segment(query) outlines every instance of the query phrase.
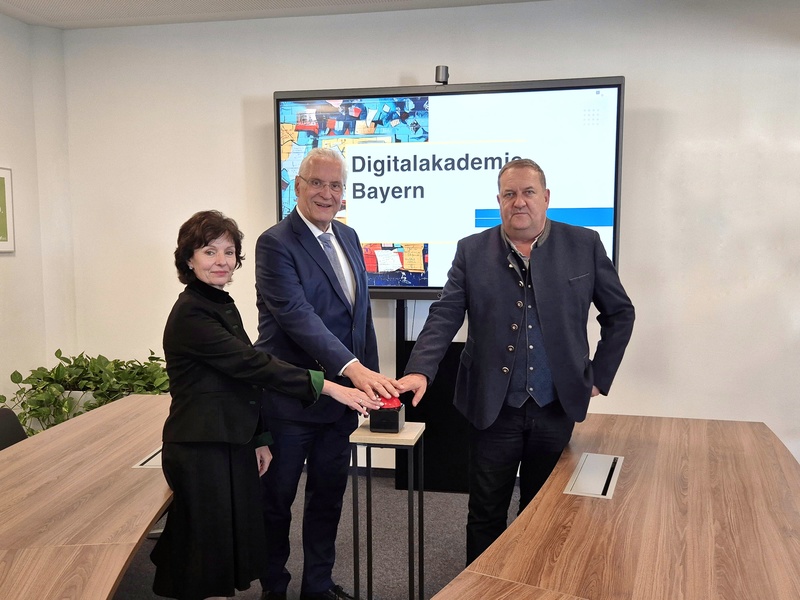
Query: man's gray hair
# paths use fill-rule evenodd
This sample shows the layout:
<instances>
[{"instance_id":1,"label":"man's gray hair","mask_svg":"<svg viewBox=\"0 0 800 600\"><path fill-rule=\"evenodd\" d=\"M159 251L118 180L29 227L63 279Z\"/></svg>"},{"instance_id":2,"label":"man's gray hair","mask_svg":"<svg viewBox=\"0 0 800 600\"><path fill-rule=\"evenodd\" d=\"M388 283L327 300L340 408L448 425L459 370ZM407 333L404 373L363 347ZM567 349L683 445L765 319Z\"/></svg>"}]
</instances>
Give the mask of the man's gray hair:
<instances>
[{"instance_id":1,"label":"man's gray hair","mask_svg":"<svg viewBox=\"0 0 800 600\"><path fill-rule=\"evenodd\" d=\"M346 184L347 172L346 163L340 151L332 148L313 148L302 160L299 170L299 175L305 177L310 168L310 164L316 160L326 160L337 161L341 164L342 178L342 183Z\"/></svg>"}]
</instances>

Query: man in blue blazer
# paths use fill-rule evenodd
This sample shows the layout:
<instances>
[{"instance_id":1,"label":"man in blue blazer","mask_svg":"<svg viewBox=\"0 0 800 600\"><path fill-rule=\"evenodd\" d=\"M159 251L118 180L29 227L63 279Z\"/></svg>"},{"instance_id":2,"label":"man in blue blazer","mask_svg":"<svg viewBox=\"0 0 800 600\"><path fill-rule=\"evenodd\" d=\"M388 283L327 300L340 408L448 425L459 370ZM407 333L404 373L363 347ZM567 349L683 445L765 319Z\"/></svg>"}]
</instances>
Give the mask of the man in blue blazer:
<instances>
[{"instance_id":1,"label":"man in blue blazer","mask_svg":"<svg viewBox=\"0 0 800 600\"><path fill-rule=\"evenodd\" d=\"M417 404L437 372L438 365L467 314L469 318L468 335L457 376L454 404L470 423L469 498L467 533L467 560L469 564L503 532L518 470L520 475L520 513L545 482L570 439L575 422L584 421L591 397L608 392L632 332L635 312L596 231L551 221L546 216L550 195L542 169L532 160L518 159L505 164L498 177L501 225L461 240L440 299L432 305L399 385L403 391L414 390L413 406ZM592 357L587 338L588 311L592 302L599 312L600 339Z\"/></svg>"},{"instance_id":2,"label":"man in blue blazer","mask_svg":"<svg viewBox=\"0 0 800 600\"><path fill-rule=\"evenodd\" d=\"M365 266L361 246L355 230L333 219L341 208L347 169L340 153L329 149L313 149L305 156L295 180L297 207L289 216L259 236L256 247L257 304L259 311L259 337L255 347L293 364L323 370L327 379L363 390L370 397L397 397L396 381L380 375L376 335L373 326ZM291 510L304 464L307 472L303 524L304 567L301 586L301 600L352 598L332 581L336 537L349 470L349 436L357 426L357 414L325 395L306 411L288 396L268 391L263 404L264 415L274 439L271 464L263 479L265 527L268 539L269 574L261 581L265 600L284 599L291 575L287 572Z\"/></svg>"}]
</instances>

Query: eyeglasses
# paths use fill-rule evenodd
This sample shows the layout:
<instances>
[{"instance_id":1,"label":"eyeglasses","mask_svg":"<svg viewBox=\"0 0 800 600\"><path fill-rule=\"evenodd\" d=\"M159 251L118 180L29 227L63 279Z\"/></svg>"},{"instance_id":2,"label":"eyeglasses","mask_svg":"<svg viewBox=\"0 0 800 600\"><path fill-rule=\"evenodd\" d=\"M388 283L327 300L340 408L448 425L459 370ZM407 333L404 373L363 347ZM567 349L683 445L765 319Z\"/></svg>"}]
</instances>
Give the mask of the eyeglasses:
<instances>
[{"instance_id":1,"label":"eyeglasses","mask_svg":"<svg viewBox=\"0 0 800 600\"><path fill-rule=\"evenodd\" d=\"M301 179L315 191L320 191L327 186L333 194L340 194L344 191L345 185L340 182L323 182L322 180L315 178L308 179L298 174L297 177Z\"/></svg>"}]
</instances>

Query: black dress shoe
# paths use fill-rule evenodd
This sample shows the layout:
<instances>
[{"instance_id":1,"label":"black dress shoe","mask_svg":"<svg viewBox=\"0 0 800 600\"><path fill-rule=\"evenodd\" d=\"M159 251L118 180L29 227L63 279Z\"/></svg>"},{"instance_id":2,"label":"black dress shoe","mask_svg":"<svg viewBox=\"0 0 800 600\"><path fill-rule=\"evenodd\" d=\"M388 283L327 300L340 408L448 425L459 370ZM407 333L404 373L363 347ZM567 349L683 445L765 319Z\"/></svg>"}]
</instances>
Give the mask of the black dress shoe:
<instances>
[{"instance_id":1,"label":"black dress shoe","mask_svg":"<svg viewBox=\"0 0 800 600\"><path fill-rule=\"evenodd\" d=\"M260 600L286 600L287 596L286 592L263 591L260 597Z\"/></svg>"},{"instance_id":2,"label":"black dress shoe","mask_svg":"<svg viewBox=\"0 0 800 600\"><path fill-rule=\"evenodd\" d=\"M354 596L351 595L344 591L342 587L338 585L335 585L331 588L323 592L313 593L301 593L300 600L355 600Z\"/></svg>"}]
</instances>

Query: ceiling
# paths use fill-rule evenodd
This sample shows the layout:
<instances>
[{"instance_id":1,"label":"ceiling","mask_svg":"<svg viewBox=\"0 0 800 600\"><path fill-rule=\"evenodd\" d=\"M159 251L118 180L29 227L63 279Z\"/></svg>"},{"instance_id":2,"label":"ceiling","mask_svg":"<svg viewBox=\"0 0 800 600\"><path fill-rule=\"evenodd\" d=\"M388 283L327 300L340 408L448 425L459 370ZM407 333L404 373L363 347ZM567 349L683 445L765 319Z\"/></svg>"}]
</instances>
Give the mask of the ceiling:
<instances>
[{"instance_id":1,"label":"ceiling","mask_svg":"<svg viewBox=\"0 0 800 600\"><path fill-rule=\"evenodd\" d=\"M485 5L526 1L522 0L0 0L0 13L29 24L68 29L197 22L317 15L362 13L399 10Z\"/></svg>"}]
</instances>

